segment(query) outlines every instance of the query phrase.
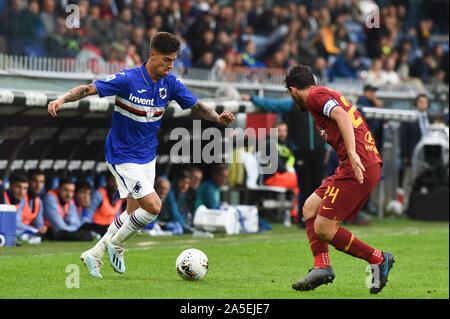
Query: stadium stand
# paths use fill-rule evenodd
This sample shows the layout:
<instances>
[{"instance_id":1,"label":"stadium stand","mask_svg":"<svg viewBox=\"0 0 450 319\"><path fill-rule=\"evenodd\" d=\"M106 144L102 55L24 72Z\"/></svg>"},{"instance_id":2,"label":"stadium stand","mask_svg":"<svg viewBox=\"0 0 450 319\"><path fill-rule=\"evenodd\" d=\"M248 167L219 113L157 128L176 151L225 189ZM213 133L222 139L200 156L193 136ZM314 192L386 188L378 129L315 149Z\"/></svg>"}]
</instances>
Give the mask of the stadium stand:
<instances>
[{"instance_id":1,"label":"stadium stand","mask_svg":"<svg viewBox=\"0 0 450 319\"><path fill-rule=\"evenodd\" d=\"M298 63L311 65L318 82L340 91L354 104L367 83L377 86L376 96L384 102L383 108L360 107L367 119L384 120L386 124L383 135L384 179L380 199L385 202L397 198L400 123L417 120L413 102L418 93L426 93L430 101L429 112L434 117L442 117L448 126L448 86L448 1L414 1L294 0L290 1L238 0L231 1L155 0L0 0L0 148L0 175L6 188L10 173L40 169L46 174L46 190L56 189L58 178L89 179L95 188L101 186L105 178L104 141L109 129L114 100L91 97L66 105L66 110L50 122L46 110L47 103L68 89L140 64L148 57L150 37L157 31L172 31L181 39L182 47L173 72L200 98L219 113L226 109L236 114L237 120L233 128L247 128L256 114L265 112L249 101L244 101L229 92L237 89L241 93L273 98L286 97L282 83L287 69ZM173 164L170 158L170 148L178 141L170 139L172 128L185 127L191 134L194 129L191 112L183 111L173 101L168 108L158 137L159 141L157 175L170 174L171 170L183 164ZM234 197L232 186L226 196L238 204L239 196ZM196 163L205 173L210 169L206 163ZM215 126L202 120L201 129ZM383 206L379 205L379 216L383 216ZM367 27L369 19L375 27ZM202 147L210 141L201 140Z\"/></svg>"}]
</instances>

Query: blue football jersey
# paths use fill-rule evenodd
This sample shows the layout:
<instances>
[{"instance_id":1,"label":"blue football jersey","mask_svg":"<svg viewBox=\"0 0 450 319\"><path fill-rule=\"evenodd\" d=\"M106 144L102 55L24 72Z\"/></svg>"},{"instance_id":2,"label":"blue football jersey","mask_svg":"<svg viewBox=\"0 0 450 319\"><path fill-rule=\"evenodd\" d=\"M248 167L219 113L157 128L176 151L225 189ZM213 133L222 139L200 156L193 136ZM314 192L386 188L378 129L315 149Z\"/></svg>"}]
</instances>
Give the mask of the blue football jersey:
<instances>
[{"instance_id":1,"label":"blue football jersey","mask_svg":"<svg viewBox=\"0 0 450 319\"><path fill-rule=\"evenodd\" d=\"M157 145L156 134L160 126L163 114L171 100L175 100L184 110L196 105L197 99L172 73L154 83L146 71L145 62L139 67L121 71L102 80L94 81L99 97L115 95L115 103L110 130L105 142L105 156L107 161L112 164L131 163L141 164L150 162L155 158Z\"/></svg>"}]
</instances>

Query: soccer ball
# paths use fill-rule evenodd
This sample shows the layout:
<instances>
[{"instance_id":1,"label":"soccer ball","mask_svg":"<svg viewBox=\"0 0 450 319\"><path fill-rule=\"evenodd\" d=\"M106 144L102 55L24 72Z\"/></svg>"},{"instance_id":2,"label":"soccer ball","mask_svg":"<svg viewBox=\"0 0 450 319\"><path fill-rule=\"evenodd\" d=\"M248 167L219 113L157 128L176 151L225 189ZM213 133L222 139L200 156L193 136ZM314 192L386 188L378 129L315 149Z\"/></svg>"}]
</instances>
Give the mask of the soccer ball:
<instances>
[{"instance_id":1,"label":"soccer ball","mask_svg":"<svg viewBox=\"0 0 450 319\"><path fill-rule=\"evenodd\" d=\"M180 253L176 260L176 271L180 277L186 280L201 280L207 273L209 264L207 256L203 252L199 250L194 248L189 248Z\"/></svg>"}]
</instances>

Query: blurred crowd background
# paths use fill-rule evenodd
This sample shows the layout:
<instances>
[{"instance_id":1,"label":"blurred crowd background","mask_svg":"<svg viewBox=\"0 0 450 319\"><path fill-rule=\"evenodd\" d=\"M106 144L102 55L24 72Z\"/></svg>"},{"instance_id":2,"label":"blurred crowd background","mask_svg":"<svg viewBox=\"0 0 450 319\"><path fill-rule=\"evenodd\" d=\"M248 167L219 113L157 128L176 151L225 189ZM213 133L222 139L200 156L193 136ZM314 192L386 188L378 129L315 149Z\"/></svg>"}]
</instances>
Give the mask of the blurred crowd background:
<instances>
[{"instance_id":1,"label":"blurred crowd background","mask_svg":"<svg viewBox=\"0 0 450 319\"><path fill-rule=\"evenodd\" d=\"M0 0L0 53L17 55L78 58L84 55L96 55L109 62L118 62L129 68L141 64L149 55L149 40L156 31L166 31L176 34L182 41L182 47L176 66L180 68L226 69L253 68L283 71L298 63L312 66L316 75L332 80L336 78L360 78L376 86L413 82L419 86L425 82L448 84L448 42L433 41L433 35L449 35L448 16L449 2L445 0L424 1L420 0L382 0L374 1L342 0L294 0L290 1L244 0L81 0ZM375 5L379 7L377 16L373 10ZM79 20L74 18L79 13Z\"/></svg>"}]
</instances>

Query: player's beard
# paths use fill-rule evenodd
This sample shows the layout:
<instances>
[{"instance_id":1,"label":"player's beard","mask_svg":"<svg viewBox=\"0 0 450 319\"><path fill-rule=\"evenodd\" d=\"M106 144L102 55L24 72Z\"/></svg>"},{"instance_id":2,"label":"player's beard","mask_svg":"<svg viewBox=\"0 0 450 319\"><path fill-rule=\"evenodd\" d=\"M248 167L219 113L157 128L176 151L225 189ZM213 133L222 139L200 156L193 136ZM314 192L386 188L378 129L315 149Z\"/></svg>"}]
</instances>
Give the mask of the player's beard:
<instances>
[{"instance_id":1,"label":"player's beard","mask_svg":"<svg viewBox=\"0 0 450 319\"><path fill-rule=\"evenodd\" d=\"M300 97L296 97L298 96L294 97L293 96L294 103L295 101L296 106L299 111L303 112L307 111L306 104L306 102Z\"/></svg>"}]
</instances>

